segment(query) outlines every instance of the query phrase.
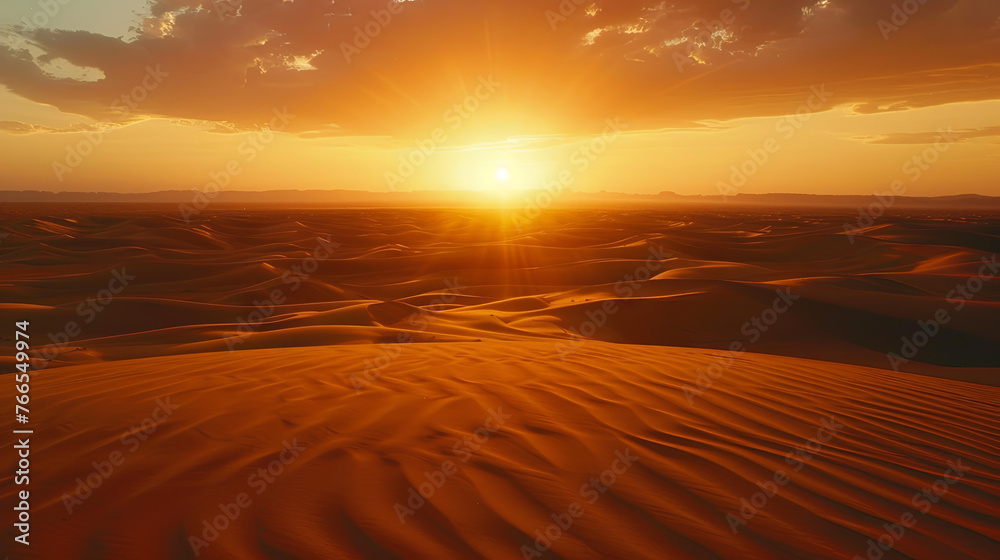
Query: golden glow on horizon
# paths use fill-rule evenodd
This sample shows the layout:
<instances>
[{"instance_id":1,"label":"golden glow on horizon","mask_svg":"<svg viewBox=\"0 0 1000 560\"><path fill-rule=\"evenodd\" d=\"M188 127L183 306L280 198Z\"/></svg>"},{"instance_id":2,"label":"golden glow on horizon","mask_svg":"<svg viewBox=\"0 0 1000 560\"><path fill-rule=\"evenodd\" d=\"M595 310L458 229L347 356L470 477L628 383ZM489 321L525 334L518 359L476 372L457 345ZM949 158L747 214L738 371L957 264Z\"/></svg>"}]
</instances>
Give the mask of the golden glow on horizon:
<instances>
[{"instance_id":1,"label":"golden glow on horizon","mask_svg":"<svg viewBox=\"0 0 1000 560\"><path fill-rule=\"evenodd\" d=\"M563 173L571 173L573 190L648 193L671 191L688 195L717 195L719 181L729 182L733 167L748 159L747 150L760 147L765 139L774 137L781 147L737 192L810 192L820 194L872 194L900 177L903 164L926 147L918 141L890 143L872 142L887 135L918 135L949 127L956 130L1000 129L1000 119L984 119L984 115L1000 115L1000 101L994 100L871 114L854 113L847 104L816 112L789 137L775 129L783 117L767 116L712 122L697 127L653 130L629 129L607 145L607 149L584 168L578 154L601 136L515 136L500 142L475 143L498 132L496 120L468 121L454 144L444 144L406 176L394 190L454 190L508 192L543 188ZM201 188L232 159L248 172L234 176L226 189L254 191L280 189L348 189L387 191L386 171L397 171L400 159L412 152L414 143L389 137L311 136L278 133L248 161L245 146L257 132L217 133L212 123L153 118L106 131L99 146L59 182L53 172L53 162L64 162L68 149L86 141L86 134L72 128L95 122L0 91L0 98L12 98L7 110L0 109L0 120L14 121L18 115L29 115L40 127L0 130L0 147L9 157L6 188L63 191L110 191L141 192ZM992 179L1000 174L1000 131L991 134L972 135L955 144L908 192L915 196L935 196L973 192L1000 196L1000 186Z\"/></svg>"}]
</instances>

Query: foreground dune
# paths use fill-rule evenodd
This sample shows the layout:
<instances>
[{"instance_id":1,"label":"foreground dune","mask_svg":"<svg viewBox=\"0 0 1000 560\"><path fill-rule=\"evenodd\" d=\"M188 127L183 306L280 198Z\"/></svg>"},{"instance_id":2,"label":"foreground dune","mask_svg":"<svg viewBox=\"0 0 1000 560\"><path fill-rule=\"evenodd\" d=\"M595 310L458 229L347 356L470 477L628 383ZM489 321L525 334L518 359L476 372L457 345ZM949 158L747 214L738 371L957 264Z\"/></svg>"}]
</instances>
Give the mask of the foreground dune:
<instances>
[{"instance_id":1,"label":"foreground dune","mask_svg":"<svg viewBox=\"0 0 1000 560\"><path fill-rule=\"evenodd\" d=\"M1000 389L923 376L797 358L587 341L560 356L559 341L488 342L334 346L190 354L72 366L37 374L33 386L34 422L43 427L32 439L33 544L26 558L183 559L538 558L554 559L861 558L890 523L914 522L882 540L893 545L882 559L1000 558ZM2 452L4 472L13 472L9 437ZM384 366L363 378L366 360ZM4 503L13 503L12 484L3 484ZM14 428L4 415L2 429Z\"/></svg>"}]
</instances>

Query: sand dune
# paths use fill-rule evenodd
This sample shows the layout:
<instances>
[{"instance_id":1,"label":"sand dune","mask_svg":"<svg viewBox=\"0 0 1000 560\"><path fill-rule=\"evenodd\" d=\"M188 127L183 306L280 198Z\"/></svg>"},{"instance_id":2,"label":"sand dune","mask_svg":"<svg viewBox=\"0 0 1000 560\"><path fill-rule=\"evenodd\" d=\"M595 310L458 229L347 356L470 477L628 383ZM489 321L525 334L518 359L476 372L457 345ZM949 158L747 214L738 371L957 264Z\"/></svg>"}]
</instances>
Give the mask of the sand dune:
<instances>
[{"instance_id":1,"label":"sand dune","mask_svg":"<svg viewBox=\"0 0 1000 560\"><path fill-rule=\"evenodd\" d=\"M888 217L852 239L843 232L850 214L811 211L547 211L532 223L515 222L516 210L218 210L186 224L169 209L82 207L55 217L36 210L12 213L0 224L0 307L9 318L30 321L33 347L32 435L32 548L24 558L145 559L535 558L988 559L1000 557L1000 331L1000 283L978 275L1000 247L996 218L934 214ZM943 309L948 317L904 364L889 355ZM13 339L2 335L0 368L13 371ZM0 463L11 474L15 455L8 437ZM14 502L14 484L4 484L4 503ZM968 297L954 295L955 286L975 287ZM11 399L13 383L4 383L0 399Z\"/></svg>"},{"instance_id":2,"label":"sand dune","mask_svg":"<svg viewBox=\"0 0 1000 560\"><path fill-rule=\"evenodd\" d=\"M712 385L689 401L684 389L697 388L698 372L729 359L717 351L591 342L562 362L553 342L407 344L375 380L358 393L351 386L352 365L378 358L376 345L332 346L164 357L62 368L36 378L37 419L47 427L35 445L41 488L32 517L41 530L30 558L174 559L201 558L521 558L523 546L538 551L537 537L576 501L584 510L544 553L544 558L852 558L909 510L919 519L884 558L996 558L1000 551L1000 390L958 382L802 359L745 354L736 357ZM204 525L244 492L253 500L218 538L198 548ZM969 470L924 514L912 497L944 476L950 460ZM411 514L395 508L448 460L456 470ZM123 461L79 504L66 497L116 450ZM141 444L121 433L143 423L165 399L174 408ZM268 483L251 477L280 457L287 441L304 449ZM787 473L788 480L762 505L757 484L772 481L776 470ZM756 501L760 509L733 533L727 513L739 517L743 499ZM608 491L580 494L589 479L615 467L621 471L600 485ZM819 436L831 436L807 457L792 454ZM628 467L617 459L626 452L637 459ZM490 423L491 410L504 420Z\"/></svg>"},{"instance_id":3,"label":"sand dune","mask_svg":"<svg viewBox=\"0 0 1000 560\"><path fill-rule=\"evenodd\" d=\"M752 343L754 352L814 358L884 368L917 321L933 317L949 291L976 271L1000 246L1000 235L992 220L929 216L888 219L850 240L843 231L851 215L753 211L726 213L553 211L526 225L515 211L430 211L377 209L349 211L222 212L204 216L190 226L169 212L131 211L108 216L86 208L67 217L21 216L4 226L9 235L0 248L4 264L3 301L35 303L49 308L25 313L37 332L59 334L71 320L81 324L80 334L44 356L45 367L177 353L228 350L239 334L238 349L281 347L294 337L299 345L393 341L407 328L414 339L441 340L576 338L586 322L606 304L618 310L587 338L612 342L725 349L734 340L750 341L754 331L743 326L772 302L776 290L792 289L796 303ZM998 385L1000 333L995 329L1000 283L986 283L911 361L897 365L900 370ZM107 305L87 304L122 270L135 279Z\"/></svg>"}]
</instances>

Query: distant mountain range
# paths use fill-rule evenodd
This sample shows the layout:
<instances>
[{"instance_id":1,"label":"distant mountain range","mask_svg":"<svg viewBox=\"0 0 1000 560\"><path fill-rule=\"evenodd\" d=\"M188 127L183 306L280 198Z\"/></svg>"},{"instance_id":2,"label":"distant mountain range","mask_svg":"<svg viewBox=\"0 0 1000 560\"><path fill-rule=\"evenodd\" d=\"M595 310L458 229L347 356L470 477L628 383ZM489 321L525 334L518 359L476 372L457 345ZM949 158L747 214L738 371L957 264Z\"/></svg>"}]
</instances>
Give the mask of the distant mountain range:
<instances>
[{"instance_id":1,"label":"distant mountain range","mask_svg":"<svg viewBox=\"0 0 1000 560\"><path fill-rule=\"evenodd\" d=\"M172 190L144 193L11 191L0 191L0 203L107 203L186 204L198 207L206 203L228 205L265 204L273 206L316 206L345 208L368 207L495 207L501 204L511 207L602 207L612 204L616 206L661 206L723 204L741 206L842 208L867 208L871 205L893 208L960 209L1000 210L1000 198L973 194L937 197L891 197L884 195L817 195L784 193L762 194L739 194L727 197L719 195L681 195L667 191L656 194L631 194L601 191L596 193L578 192L567 190L553 193L542 190L508 191L502 194L490 191L448 191L374 192L351 190L313 190L221 191L211 198L193 191Z\"/></svg>"}]
</instances>

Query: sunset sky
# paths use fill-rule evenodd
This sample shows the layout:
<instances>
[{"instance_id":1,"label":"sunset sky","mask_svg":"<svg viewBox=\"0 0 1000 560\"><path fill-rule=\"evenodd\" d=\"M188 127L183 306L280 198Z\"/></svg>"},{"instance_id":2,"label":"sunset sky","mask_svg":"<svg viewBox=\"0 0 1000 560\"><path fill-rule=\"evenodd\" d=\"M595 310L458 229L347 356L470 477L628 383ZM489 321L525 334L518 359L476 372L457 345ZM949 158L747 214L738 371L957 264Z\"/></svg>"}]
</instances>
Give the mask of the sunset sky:
<instances>
[{"instance_id":1,"label":"sunset sky","mask_svg":"<svg viewBox=\"0 0 1000 560\"><path fill-rule=\"evenodd\" d=\"M380 0L8 0L0 6L0 190L141 192L201 188L235 161L239 169L224 188L236 190L348 188L374 191L535 188L568 169L578 190L647 193L718 194L723 185L745 193L780 192L871 194L904 179L910 195L1000 194L1000 6L996 0L686 0L562 0L415 0L395 4Z\"/></svg>"}]
</instances>

